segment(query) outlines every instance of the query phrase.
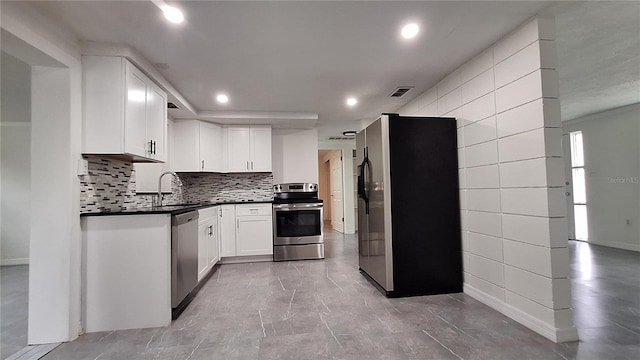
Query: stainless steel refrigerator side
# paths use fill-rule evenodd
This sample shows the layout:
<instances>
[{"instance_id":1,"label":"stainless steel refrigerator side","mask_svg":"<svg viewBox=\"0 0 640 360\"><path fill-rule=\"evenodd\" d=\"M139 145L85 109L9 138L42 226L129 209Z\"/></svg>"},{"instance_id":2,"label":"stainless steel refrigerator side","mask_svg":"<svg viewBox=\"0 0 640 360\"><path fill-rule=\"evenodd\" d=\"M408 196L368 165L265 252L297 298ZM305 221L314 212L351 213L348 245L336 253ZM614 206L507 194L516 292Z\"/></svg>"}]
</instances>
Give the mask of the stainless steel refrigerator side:
<instances>
[{"instance_id":1,"label":"stainless steel refrigerator side","mask_svg":"<svg viewBox=\"0 0 640 360\"><path fill-rule=\"evenodd\" d=\"M368 258L369 254L368 241L368 217L365 211L366 207L365 202L358 192L358 227L357 231L358 243L358 260L359 268L365 272L369 272L369 263ZM366 129L364 129L356 135L356 159L358 179L360 182L361 172L361 166L364 159L364 153L366 145Z\"/></svg>"},{"instance_id":2,"label":"stainless steel refrigerator side","mask_svg":"<svg viewBox=\"0 0 640 360\"><path fill-rule=\"evenodd\" d=\"M389 291L394 291L393 254L392 218L391 201L391 175L390 168L389 118L388 114L381 117L382 135L382 153L383 183L384 213L385 247L386 259L385 259L387 286L384 287Z\"/></svg>"},{"instance_id":3,"label":"stainless steel refrigerator side","mask_svg":"<svg viewBox=\"0 0 640 360\"><path fill-rule=\"evenodd\" d=\"M366 143L368 158L371 165L367 167L368 173L368 181L365 185L369 195L369 214L368 218L369 238L369 271L366 273L375 281L387 291L393 291L393 286L392 279L388 278L387 264L389 260L387 257L387 232L385 228L387 224L385 217L385 163L383 160L384 149L389 147L384 144L382 127L383 119L387 118L383 116L367 127L366 132Z\"/></svg>"}]
</instances>

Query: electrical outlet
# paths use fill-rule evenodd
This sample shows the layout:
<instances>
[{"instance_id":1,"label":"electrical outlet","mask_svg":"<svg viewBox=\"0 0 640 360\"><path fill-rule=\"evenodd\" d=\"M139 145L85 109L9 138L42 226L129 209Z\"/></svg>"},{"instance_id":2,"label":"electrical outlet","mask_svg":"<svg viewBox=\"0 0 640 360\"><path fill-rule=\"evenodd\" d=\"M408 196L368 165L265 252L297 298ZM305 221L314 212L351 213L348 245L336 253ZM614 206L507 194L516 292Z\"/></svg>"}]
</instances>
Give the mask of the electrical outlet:
<instances>
[{"instance_id":1,"label":"electrical outlet","mask_svg":"<svg viewBox=\"0 0 640 360\"><path fill-rule=\"evenodd\" d=\"M85 159L79 159L77 165L77 175L80 176L88 175L89 174L88 169L88 161Z\"/></svg>"}]
</instances>

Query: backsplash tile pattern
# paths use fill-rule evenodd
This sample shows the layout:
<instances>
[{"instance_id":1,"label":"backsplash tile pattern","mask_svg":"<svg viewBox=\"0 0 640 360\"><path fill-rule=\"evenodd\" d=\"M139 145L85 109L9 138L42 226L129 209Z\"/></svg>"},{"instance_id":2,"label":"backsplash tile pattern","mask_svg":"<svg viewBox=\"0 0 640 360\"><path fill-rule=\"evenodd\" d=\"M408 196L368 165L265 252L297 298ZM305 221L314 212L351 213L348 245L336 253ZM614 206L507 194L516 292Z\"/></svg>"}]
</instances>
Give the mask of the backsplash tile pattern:
<instances>
[{"instance_id":1,"label":"backsplash tile pattern","mask_svg":"<svg viewBox=\"0 0 640 360\"><path fill-rule=\"evenodd\" d=\"M272 173L236 173L228 174L206 173L185 173L179 174L184 185L185 201L190 202L229 201L270 201L273 197L273 178Z\"/></svg>"},{"instance_id":2,"label":"backsplash tile pattern","mask_svg":"<svg viewBox=\"0 0 640 360\"><path fill-rule=\"evenodd\" d=\"M80 176L80 209L81 213L112 211L118 211L135 202L135 178L132 163L98 156L83 157L88 161L88 175Z\"/></svg>"},{"instance_id":3,"label":"backsplash tile pattern","mask_svg":"<svg viewBox=\"0 0 640 360\"><path fill-rule=\"evenodd\" d=\"M109 212L120 211L136 207L152 205L153 194L136 194L135 171L132 163L103 156L84 156L88 163L88 175L80 176L80 186L81 190L80 203L81 213ZM272 189L273 177L271 173L224 174L210 173L179 173L179 177L184 185L180 187L176 179L172 179L172 194L164 194L164 204L218 201L267 201L272 200L273 194Z\"/></svg>"}]
</instances>

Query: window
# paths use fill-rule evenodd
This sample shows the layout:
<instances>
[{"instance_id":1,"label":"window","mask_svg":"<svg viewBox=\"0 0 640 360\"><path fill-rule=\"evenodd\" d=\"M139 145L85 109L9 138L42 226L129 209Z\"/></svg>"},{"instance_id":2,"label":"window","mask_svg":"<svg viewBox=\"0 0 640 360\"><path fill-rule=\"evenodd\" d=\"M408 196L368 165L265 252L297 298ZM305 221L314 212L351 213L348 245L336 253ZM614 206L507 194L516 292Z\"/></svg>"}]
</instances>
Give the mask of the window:
<instances>
[{"instance_id":1,"label":"window","mask_svg":"<svg viewBox=\"0 0 640 360\"><path fill-rule=\"evenodd\" d=\"M584 164L583 137L581 131L570 132L571 158L573 193L573 206L574 214L575 236L577 240L588 241L587 205L586 190L586 180Z\"/></svg>"}]
</instances>

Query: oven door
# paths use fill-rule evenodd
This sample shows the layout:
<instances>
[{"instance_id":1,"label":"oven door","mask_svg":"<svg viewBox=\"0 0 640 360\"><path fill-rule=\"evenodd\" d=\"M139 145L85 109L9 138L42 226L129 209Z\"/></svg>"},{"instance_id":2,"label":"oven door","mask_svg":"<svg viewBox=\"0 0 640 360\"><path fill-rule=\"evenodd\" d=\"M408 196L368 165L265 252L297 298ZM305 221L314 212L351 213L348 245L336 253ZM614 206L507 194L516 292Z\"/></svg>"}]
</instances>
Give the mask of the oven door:
<instances>
[{"instance_id":1,"label":"oven door","mask_svg":"<svg viewBox=\"0 0 640 360\"><path fill-rule=\"evenodd\" d=\"M323 203L292 203L288 204L273 204L274 240L274 245L306 244L319 243L323 243Z\"/></svg>"}]
</instances>

